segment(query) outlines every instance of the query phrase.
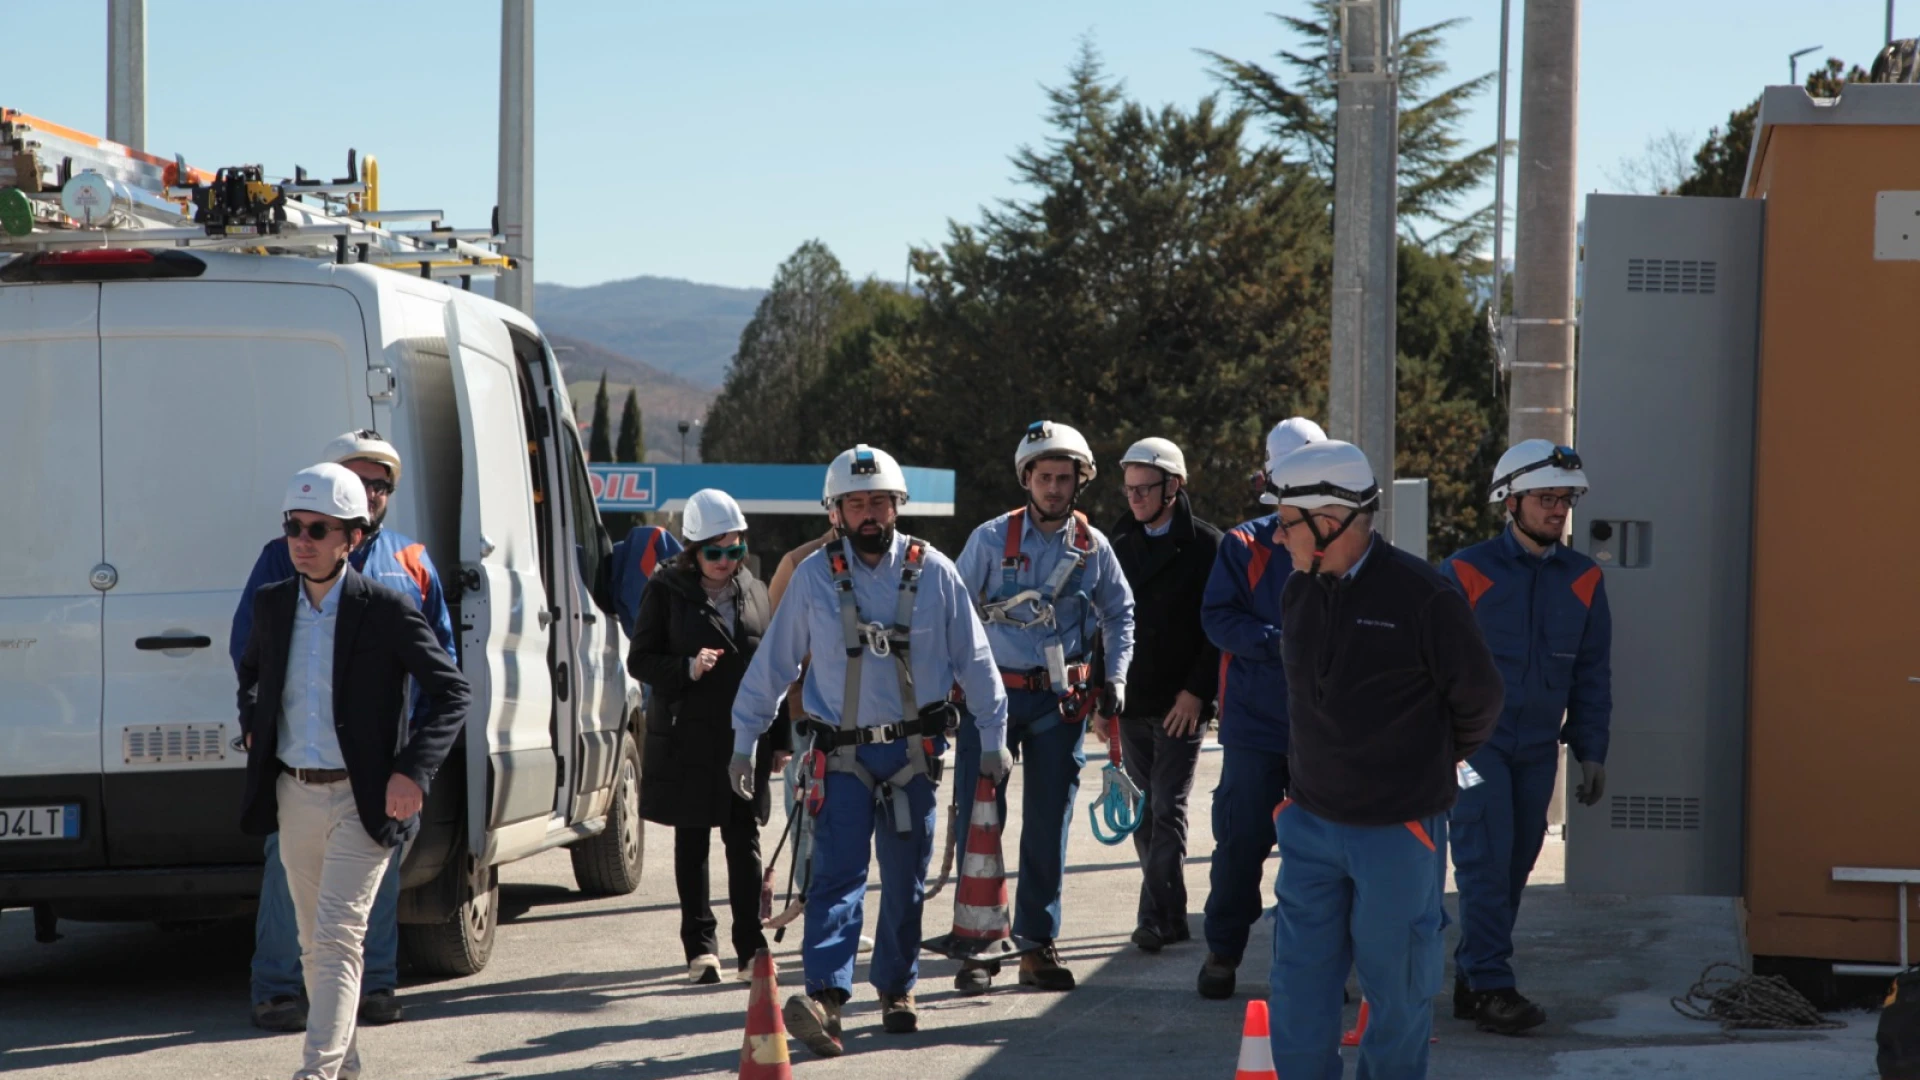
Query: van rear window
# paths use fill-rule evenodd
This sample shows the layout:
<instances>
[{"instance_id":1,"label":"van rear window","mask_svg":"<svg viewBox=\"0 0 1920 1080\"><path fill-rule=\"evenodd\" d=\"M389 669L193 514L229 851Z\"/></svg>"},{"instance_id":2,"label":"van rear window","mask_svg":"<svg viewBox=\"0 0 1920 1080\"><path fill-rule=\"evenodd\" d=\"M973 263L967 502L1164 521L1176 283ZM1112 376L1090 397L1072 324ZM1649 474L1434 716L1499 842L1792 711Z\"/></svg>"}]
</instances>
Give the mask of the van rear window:
<instances>
[{"instance_id":1,"label":"van rear window","mask_svg":"<svg viewBox=\"0 0 1920 1080\"><path fill-rule=\"evenodd\" d=\"M199 277L206 270L204 261L187 252L96 248L32 254L10 260L0 267L0 283L110 281Z\"/></svg>"}]
</instances>

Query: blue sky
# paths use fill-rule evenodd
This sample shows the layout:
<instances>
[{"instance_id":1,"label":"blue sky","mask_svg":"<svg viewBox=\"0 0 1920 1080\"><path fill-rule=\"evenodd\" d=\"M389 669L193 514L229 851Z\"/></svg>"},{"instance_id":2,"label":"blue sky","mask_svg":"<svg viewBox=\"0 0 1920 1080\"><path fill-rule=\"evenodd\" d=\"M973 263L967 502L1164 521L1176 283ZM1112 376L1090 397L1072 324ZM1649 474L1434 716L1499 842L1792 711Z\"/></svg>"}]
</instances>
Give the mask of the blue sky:
<instances>
[{"instance_id":1,"label":"blue sky","mask_svg":"<svg viewBox=\"0 0 1920 1080\"><path fill-rule=\"evenodd\" d=\"M1145 102L1189 104L1212 88L1199 47L1253 60L1268 57L1284 42L1269 11L1298 11L1299 4L1202 0L973 0L965 5L807 0L686 3L538 0L536 276L572 286L648 273L737 286L764 285L781 259L806 238L823 238L856 276L901 277L909 245L940 241L949 219L974 220L978 206L1015 193L1007 155L1044 137L1042 84L1058 83L1082 36L1092 34L1112 73ZM204 167L259 162L275 173L338 174L349 145L380 158L384 206L446 208L459 223L483 224L495 199L499 6L491 0L338 0L322 5L205 0L148 0L148 147ZM1579 146L1581 191L1612 189L1608 173L1667 128L1700 136L1768 83L1785 83L1787 53L1811 45L1864 64L1881 40L1884 0L1589 0L1584 6ZM105 133L105 0L61 0L0 69L0 104ZM1498 43L1498 0L1403 0L1403 29L1462 15L1472 20L1452 34L1449 59L1460 76L1494 69ZM1515 0L1511 123L1517 135L1522 0ZM1492 141L1495 109L1489 93L1474 116L1472 137ZM1920 0L1907 0L1896 33L1920 34Z\"/></svg>"}]
</instances>

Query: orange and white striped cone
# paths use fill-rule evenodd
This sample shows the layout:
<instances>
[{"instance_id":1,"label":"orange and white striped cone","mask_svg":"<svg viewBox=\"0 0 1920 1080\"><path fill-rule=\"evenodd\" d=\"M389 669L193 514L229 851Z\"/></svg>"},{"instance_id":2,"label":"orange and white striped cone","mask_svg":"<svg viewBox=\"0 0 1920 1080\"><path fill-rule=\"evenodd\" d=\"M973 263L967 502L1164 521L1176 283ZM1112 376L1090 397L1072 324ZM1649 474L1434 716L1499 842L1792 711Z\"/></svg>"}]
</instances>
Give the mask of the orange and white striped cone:
<instances>
[{"instance_id":1,"label":"orange and white striped cone","mask_svg":"<svg viewBox=\"0 0 1920 1080\"><path fill-rule=\"evenodd\" d=\"M792 1074L784 1022L777 1001L777 983L776 968L768 950L763 948L755 954L743 1045L740 1061L739 1080L791 1080Z\"/></svg>"},{"instance_id":2,"label":"orange and white striped cone","mask_svg":"<svg viewBox=\"0 0 1920 1080\"><path fill-rule=\"evenodd\" d=\"M1355 1027L1344 1034L1341 1041L1342 1047L1357 1047L1364 1035L1370 1019L1370 1011L1368 1003L1363 996L1361 1003Z\"/></svg>"},{"instance_id":3,"label":"orange and white striped cone","mask_svg":"<svg viewBox=\"0 0 1920 1080\"><path fill-rule=\"evenodd\" d=\"M1243 1036L1234 1080L1278 1080L1272 1053L1270 1038L1268 1006L1266 1001L1256 999L1248 1002L1243 1029Z\"/></svg>"},{"instance_id":4,"label":"orange and white striped cone","mask_svg":"<svg viewBox=\"0 0 1920 1080\"><path fill-rule=\"evenodd\" d=\"M1037 949L1040 945L1012 935L1001 841L1002 825L996 800L996 785L990 777L982 775L977 783L955 899L955 913L952 933L922 942L922 949L956 960L998 960L1012 958Z\"/></svg>"}]
</instances>

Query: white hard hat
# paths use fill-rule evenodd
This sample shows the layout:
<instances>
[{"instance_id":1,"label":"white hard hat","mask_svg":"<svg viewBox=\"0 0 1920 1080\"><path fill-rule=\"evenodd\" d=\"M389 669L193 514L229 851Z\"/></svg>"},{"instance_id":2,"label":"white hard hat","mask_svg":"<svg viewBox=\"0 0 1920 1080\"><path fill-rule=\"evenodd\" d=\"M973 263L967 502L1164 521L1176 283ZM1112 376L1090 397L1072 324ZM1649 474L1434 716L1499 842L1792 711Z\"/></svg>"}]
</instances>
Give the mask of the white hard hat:
<instances>
[{"instance_id":1,"label":"white hard hat","mask_svg":"<svg viewBox=\"0 0 1920 1080\"><path fill-rule=\"evenodd\" d=\"M1547 439L1529 439L1516 444L1502 455L1495 466L1489 501L1497 503L1528 490L1570 488L1581 494L1588 490L1588 483L1578 454L1571 447L1557 446Z\"/></svg>"},{"instance_id":2,"label":"white hard hat","mask_svg":"<svg viewBox=\"0 0 1920 1080\"><path fill-rule=\"evenodd\" d=\"M282 508L283 514L298 511L317 513L349 522L358 521L364 524L370 517L364 487L360 478L340 464L328 462L308 467L295 474L288 487Z\"/></svg>"},{"instance_id":3,"label":"white hard hat","mask_svg":"<svg viewBox=\"0 0 1920 1080\"><path fill-rule=\"evenodd\" d=\"M909 498L906 479L902 470L893 457L885 451L861 443L837 456L828 467L823 492L822 504L830 509L836 501L848 494L860 491L880 491L894 493L903 504Z\"/></svg>"},{"instance_id":4,"label":"white hard hat","mask_svg":"<svg viewBox=\"0 0 1920 1080\"><path fill-rule=\"evenodd\" d=\"M1276 464L1281 458L1307 444L1326 441L1327 437L1323 429L1312 420L1302 416L1294 416L1278 423L1267 433L1265 470L1271 476ZM1260 495L1260 502L1273 506L1279 502L1276 496L1270 492Z\"/></svg>"},{"instance_id":5,"label":"white hard hat","mask_svg":"<svg viewBox=\"0 0 1920 1080\"><path fill-rule=\"evenodd\" d=\"M747 530L748 526L741 508L730 495L717 489L708 488L699 490L689 496L682 512L682 533L685 540L696 543L732 532Z\"/></svg>"},{"instance_id":6,"label":"white hard hat","mask_svg":"<svg viewBox=\"0 0 1920 1080\"><path fill-rule=\"evenodd\" d=\"M1352 444L1334 440L1323 440L1300 447L1277 462L1269 480L1278 491L1278 504L1306 509L1334 506L1370 509L1378 505L1379 492L1372 469L1364 453Z\"/></svg>"},{"instance_id":7,"label":"white hard hat","mask_svg":"<svg viewBox=\"0 0 1920 1080\"><path fill-rule=\"evenodd\" d=\"M1177 445L1169 440L1157 437L1150 437L1134 443L1120 460L1121 465L1142 465L1154 467L1185 481L1188 477L1183 453Z\"/></svg>"},{"instance_id":8,"label":"white hard hat","mask_svg":"<svg viewBox=\"0 0 1920 1080\"><path fill-rule=\"evenodd\" d=\"M384 465L390 471L390 481L397 486L401 476L401 460L395 448L376 431L368 428L345 432L330 442L321 455L324 460L342 464L352 460L368 460Z\"/></svg>"},{"instance_id":9,"label":"white hard hat","mask_svg":"<svg viewBox=\"0 0 1920 1080\"><path fill-rule=\"evenodd\" d=\"M1084 437L1073 427L1042 420L1030 424L1016 452L1015 461L1016 478L1024 485L1029 464L1044 458L1061 457L1072 459L1085 469L1082 483L1091 482L1097 474L1097 468L1089 445Z\"/></svg>"}]
</instances>

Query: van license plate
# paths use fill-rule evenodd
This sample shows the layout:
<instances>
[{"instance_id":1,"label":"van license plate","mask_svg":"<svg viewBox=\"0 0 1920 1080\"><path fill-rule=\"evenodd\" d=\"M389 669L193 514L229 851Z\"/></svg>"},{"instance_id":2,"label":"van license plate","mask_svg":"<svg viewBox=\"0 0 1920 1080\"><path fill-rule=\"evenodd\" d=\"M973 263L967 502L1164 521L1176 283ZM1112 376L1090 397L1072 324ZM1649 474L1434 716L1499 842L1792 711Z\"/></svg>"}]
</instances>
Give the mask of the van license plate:
<instances>
[{"instance_id":1,"label":"van license plate","mask_svg":"<svg viewBox=\"0 0 1920 1080\"><path fill-rule=\"evenodd\" d=\"M0 842L78 838L80 834L80 807L76 804L38 806L0 806Z\"/></svg>"}]
</instances>

